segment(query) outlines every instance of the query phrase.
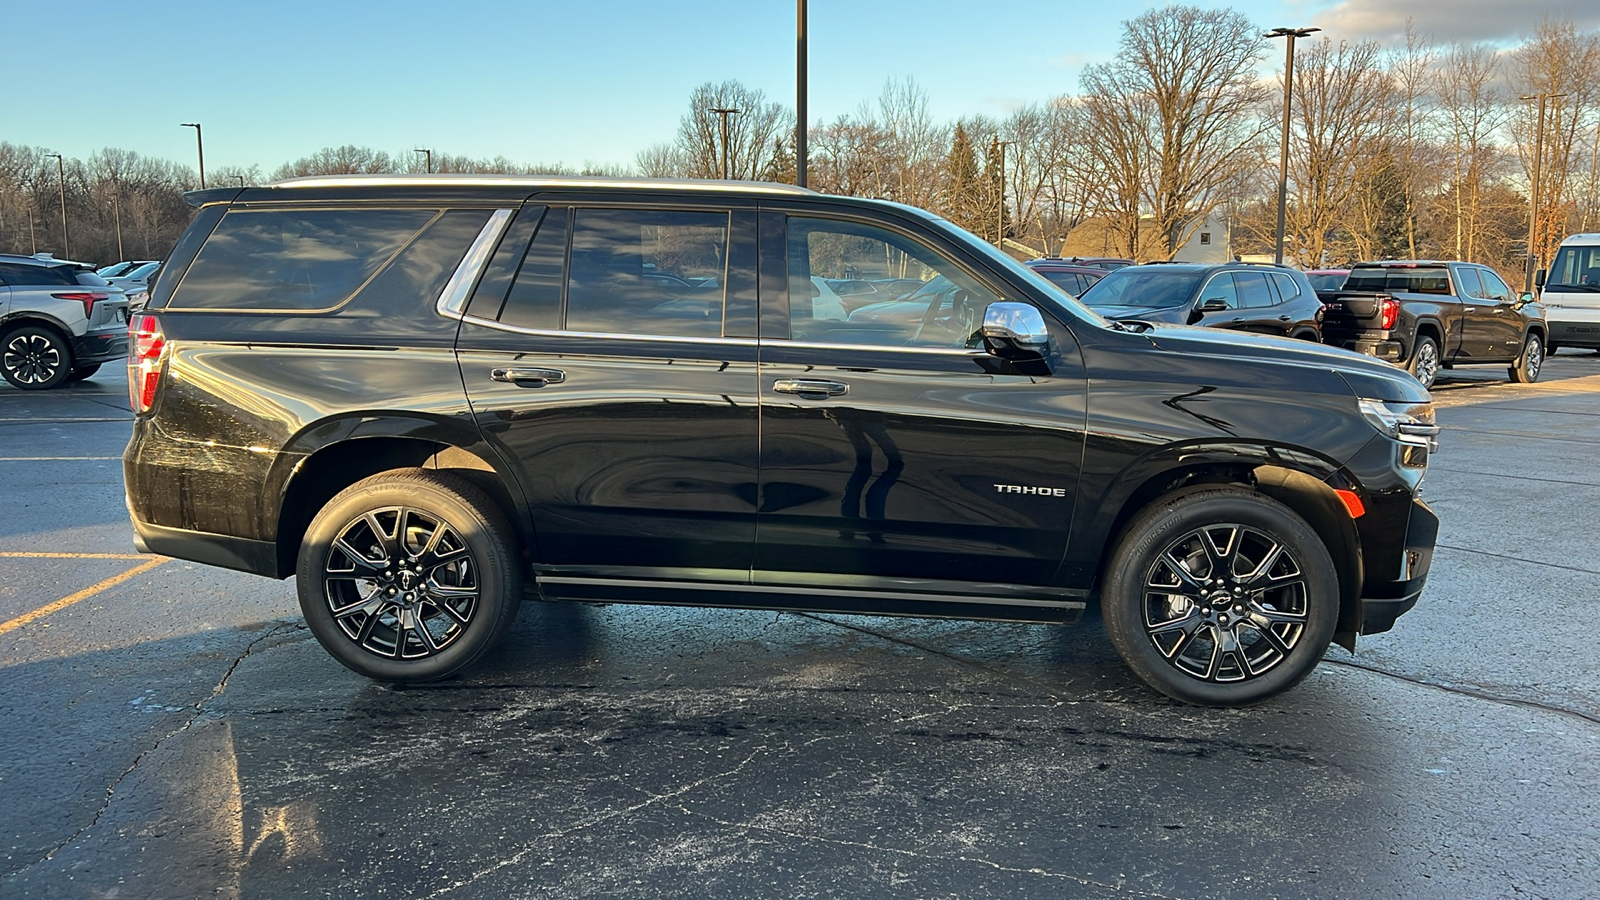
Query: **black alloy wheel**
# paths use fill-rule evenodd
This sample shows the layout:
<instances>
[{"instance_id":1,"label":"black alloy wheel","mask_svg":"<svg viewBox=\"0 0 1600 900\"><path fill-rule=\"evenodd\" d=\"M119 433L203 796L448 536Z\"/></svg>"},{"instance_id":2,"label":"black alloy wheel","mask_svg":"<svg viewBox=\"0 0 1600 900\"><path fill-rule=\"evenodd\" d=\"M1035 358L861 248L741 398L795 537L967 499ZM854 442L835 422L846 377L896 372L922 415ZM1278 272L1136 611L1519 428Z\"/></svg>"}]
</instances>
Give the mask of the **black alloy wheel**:
<instances>
[{"instance_id":1,"label":"black alloy wheel","mask_svg":"<svg viewBox=\"0 0 1600 900\"><path fill-rule=\"evenodd\" d=\"M0 343L0 374L12 385L25 390L38 390L54 388L66 381L71 371L71 351L59 333L47 326L24 326L8 332Z\"/></svg>"},{"instance_id":2,"label":"black alloy wheel","mask_svg":"<svg viewBox=\"0 0 1600 900\"><path fill-rule=\"evenodd\" d=\"M470 484L450 476L422 470L399 470L368 478L338 495L320 512L308 531L300 552L298 586L302 611L317 640L342 664L369 677L389 681L424 681L445 677L471 664L498 641L514 617L521 598L521 574L505 519L493 502Z\"/></svg>"},{"instance_id":3,"label":"black alloy wheel","mask_svg":"<svg viewBox=\"0 0 1600 900\"><path fill-rule=\"evenodd\" d=\"M1218 487L1177 495L1139 514L1119 543L1101 599L1109 634L1125 662L1150 685L1174 698L1206 705L1244 705L1266 699L1300 682L1324 655L1337 620L1337 579L1330 556L1316 533L1288 508L1274 500L1242 488Z\"/></svg>"}]
</instances>

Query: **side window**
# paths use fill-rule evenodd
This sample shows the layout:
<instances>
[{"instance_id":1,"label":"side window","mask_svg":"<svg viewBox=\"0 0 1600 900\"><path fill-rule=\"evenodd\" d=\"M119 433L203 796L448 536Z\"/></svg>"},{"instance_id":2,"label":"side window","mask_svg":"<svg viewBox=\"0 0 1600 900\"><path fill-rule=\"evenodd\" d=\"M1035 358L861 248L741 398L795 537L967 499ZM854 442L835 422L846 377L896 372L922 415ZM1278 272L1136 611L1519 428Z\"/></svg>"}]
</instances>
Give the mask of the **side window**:
<instances>
[{"instance_id":1,"label":"side window","mask_svg":"<svg viewBox=\"0 0 1600 900\"><path fill-rule=\"evenodd\" d=\"M1273 306L1275 301L1265 272L1234 272L1233 277L1241 307L1250 308L1263 308Z\"/></svg>"},{"instance_id":2,"label":"side window","mask_svg":"<svg viewBox=\"0 0 1600 900\"><path fill-rule=\"evenodd\" d=\"M1463 267L1456 270L1461 289L1461 297L1468 298L1483 299L1487 296L1482 285L1477 271L1470 268Z\"/></svg>"},{"instance_id":3,"label":"side window","mask_svg":"<svg viewBox=\"0 0 1600 900\"><path fill-rule=\"evenodd\" d=\"M789 217L787 245L791 340L808 342L892 346L970 348L980 345L979 329L987 306L999 299L951 261L918 242L873 225L800 217ZM923 283L902 298L851 308L829 283L829 279L909 279Z\"/></svg>"},{"instance_id":4,"label":"side window","mask_svg":"<svg viewBox=\"0 0 1600 900\"><path fill-rule=\"evenodd\" d=\"M1479 273L1482 279L1488 296L1500 302L1511 302L1513 297L1511 290L1497 274L1491 270L1480 268Z\"/></svg>"},{"instance_id":5,"label":"side window","mask_svg":"<svg viewBox=\"0 0 1600 900\"><path fill-rule=\"evenodd\" d=\"M1218 299L1223 300L1229 309L1239 308L1239 302L1232 274L1224 272L1214 276L1206 283L1200 295L1202 304Z\"/></svg>"},{"instance_id":6,"label":"side window","mask_svg":"<svg viewBox=\"0 0 1600 900\"><path fill-rule=\"evenodd\" d=\"M567 250L569 209L552 208L545 213L529 246L499 316L499 321L511 325L533 329L554 330L560 327L562 280Z\"/></svg>"},{"instance_id":7,"label":"side window","mask_svg":"<svg viewBox=\"0 0 1600 900\"><path fill-rule=\"evenodd\" d=\"M201 249L168 305L172 308L275 310L320 310L340 306L439 214L437 209L296 210L232 210L227 213Z\"/></svg>"},{"instance_id":8,"label":"side window","mask_svg":"<svg viewBox=\"0 0 1600 900\"><path fill-rule=\"evenodd\" d=\"M727 213L614 209L576 209L568 270L565 328L572 331L703 337L721 337L728 254L729 220Z\"/></svg>"},{"instance_id":9,"label":"side window","mask_svg":"<svg viewBox=\"0 0 1600 900\"><path fill-rule=\"evenodd\" d=\"M1300 296L1301 290L1294 278L1287 274L1278 272L1271 274L1272 280L1276 285L1281 299L1286 302Z\"/></svg>"}]
</instances>

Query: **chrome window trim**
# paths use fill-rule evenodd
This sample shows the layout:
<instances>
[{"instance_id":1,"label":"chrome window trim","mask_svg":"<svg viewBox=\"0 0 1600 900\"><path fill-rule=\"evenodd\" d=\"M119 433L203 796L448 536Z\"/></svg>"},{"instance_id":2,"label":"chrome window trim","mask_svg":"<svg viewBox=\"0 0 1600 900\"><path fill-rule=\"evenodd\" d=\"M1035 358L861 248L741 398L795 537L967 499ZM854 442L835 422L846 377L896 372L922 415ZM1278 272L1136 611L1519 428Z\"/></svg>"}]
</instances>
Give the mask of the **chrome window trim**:
<instances>
[{"instance_id":1,"label":"chrome window trim","mask_svg":"<svg viewBox=\"0 0 1600 900\"><path fill-rule=\"evenodd\" d=\"M472 315L458 314L453 316L467 323L514 333L544 337L567 337L645 341L746 346L756 346L759 342L754 338L675 336L671 335L587 332L530 328L512 325Z\"/></svg>"},{"instance_id":2,"label":"chrome window trim","mask_svg":"<svg viewBox=\"0 0 1600 900\"><path fill-rule=\"evenodd\" d=\"M463 318L465 306L477 275L482 270L511 220L514 210L509 208L502 208L494 211L476 237L442 291L436 303L436 310L442 315L458 319Z\"/></svg>"},{"instance_id":3,"label":"chrome window trim","mask_svg":"<svg viewBox=\"0 0 1600 900\"><path fill-rule=\"evenodd\" d=\"M981 349L902 346L889 345L795 341L780 339L768 339L767 343L774 346L798 347L804 349L829 349L862 350L885 352L917 353L971 357L988 356L987 351Z\"/></svg>"}]
</instances>

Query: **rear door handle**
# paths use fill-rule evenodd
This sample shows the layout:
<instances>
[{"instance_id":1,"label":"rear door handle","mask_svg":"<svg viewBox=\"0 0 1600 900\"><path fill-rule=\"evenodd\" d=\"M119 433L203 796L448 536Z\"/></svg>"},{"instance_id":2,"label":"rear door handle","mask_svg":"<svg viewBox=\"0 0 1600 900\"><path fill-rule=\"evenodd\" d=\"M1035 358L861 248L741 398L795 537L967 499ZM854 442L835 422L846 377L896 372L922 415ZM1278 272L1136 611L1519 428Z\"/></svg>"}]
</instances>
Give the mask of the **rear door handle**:
<instances>
[{"instance_id":1,"label":"rear door handle","mask_svg":"<svg viewBox=\"0 0 1600 900\"><path fill-rule=\"evenodd\" d=\"M496 381L514 384L519 387L537 388L566 381L564 370L545 368L513 368L496 368L491 370L491 378Z\"/></svg>"},{"instance_id":2,"label":"rear door handle","mask_svg":"<svg viewBox=\"0 0 1600 900\"><path fill-rule=\"evenodd\" d=\"M848 392L848 385L842 382L822 380L804 379L779 379L774 384L773 390L780 393L803 395L842 396Z\"/></svg>"},{"instance_id":3,"label":"rear door handle","mask_svg":"<svg viewBox=\"0 0 1600 900\"><path fill-rule=\"evenodd\" d=\"M1468 306L1463 308L1463 313L1471 313L1476 311L1476 307Z\"/></svg>"}]
</instances>

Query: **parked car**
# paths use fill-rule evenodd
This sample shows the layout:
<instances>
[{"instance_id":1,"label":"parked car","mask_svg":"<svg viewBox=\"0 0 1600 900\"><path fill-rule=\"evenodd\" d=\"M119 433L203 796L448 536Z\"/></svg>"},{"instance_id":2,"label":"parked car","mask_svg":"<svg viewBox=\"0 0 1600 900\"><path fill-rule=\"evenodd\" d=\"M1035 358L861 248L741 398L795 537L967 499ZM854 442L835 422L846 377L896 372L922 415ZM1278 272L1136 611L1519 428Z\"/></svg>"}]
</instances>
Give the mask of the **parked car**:
<instances>
[{"instance_id":1,"label":"parked car","mask_svg":"<svg viewBox=\"0 0 1600 900\"><path fill-rule=\"evenodd\" d=\"M1319 294L1326 291L1334 291L1342 288L1349 274L1349 269L1318 269L1307 271L1305 274L1313 287Z\"/></svg>"},{"instance_id":2,"label":"parked car","mask_svg":"<svg viewBox=\"0 0 1600 900\"><path fill-rule=\"evenodd\" d=\"M1540 301L1545 310L1549 332L1545 354L1552 354L1561 346L1600 350L1600 233L1574 234L1562 242L1548 271L1539 273Z\"/></svg>"},{"instance_id":3,"label":"parked car","mask_svg":"<svg viewBox=\"0 0 1600 900\"><path fill-rule=\"evenodd\" d=\"M1326 305L1324 332L1326 342L1385 360L1407 369L1426 387L1432 386L1441 368L1480 364L1507 365L1510 379L1527 384L1537 380L1542 366L1548 333L1543 308L1530 297L1517 296L1491 267L1455 261L1394 260L1358 264L1352 269L1343 289L1321 294Z\"/></svg>"},{"instance_id":4,"label":"parked car","mask_svg":"<svg viewBox=\"0 0 1600 900\"><path fill-rule=\"evenodd\" d=\"M106 362L123 359L127 352L127 304L123 291L108 284L87 264L57 259L47 254L31 256L0 254L0 374L13 386L26 390L47 389L90 377Z\"/></svg>"},{"instance_id":5,"label":"parked car","mask_svg":"<svg viewBox=\"0 0 1600 900\"><path fill-rule=\"evenodd\" d=\"M129 270L124 274L106 279L108 283L128 293L145 290L150 280L154 279L160 268L160 262L147 262Z\"/></svg>"},{"instance_id":6,"label":"parked car","mask_svg":"<svg viewBox=\"0 0 1600 900\"><path fill-rule=\"evenodd\" d=\"M134 261L122 261L96 270L96 274L106 279L123 275L140 266L155 262L147 260L136 260Z\"/></svg>"},{"instance_id":7,"label":"parked car","mask_svg":"<svg viewBox=\"0 0 1600 900\"><path fill-rule=\"evenodd\" d=\"M1311 341L1321 340L1322 303L1302 272L1288 267L1243 263L1212 264L1156 263L1121 268L1106 275L1080 297L1081 302L1106 318L1213 327L1275 335Z\"/></svg>"},{"instance_id":8,"label":"parked car","mask_svg":"<svg viewBox=\"0 0 1600 900\"><path fill-rule=\"evenodd\" d=\"M921 287L925 282L919 279L909 278L884 278L873 281L880 293L885 294L887 299L901 299Z\"/></svg>"},{"instance_id":9,"label":"parked car","mask_svg":"<svg viewBox=\"0 0 1600 900\"><path fill-rule=\"evenodd\" d=\"M1107 274L1108 269L1066 263L1050 260L1033 260L1026 264L1036 272L1074 297L1080 296L1090 287Z\"/></svg>"},{"instance_id":10,"label":"parked car","mask_svg":"<svg viewBox=\"0 0 1600 900\"><path fill-rule=\"evenodd\" d=\"M1087 258L1074 256L1069 258L1053 257L1042 257L1029 261L1029 265L1036 263L1053 263L1066 265L1081 266L1111 271L1136 264L1134 260L1124 258L1102 257L1093 257Z\"/></svg>"},{"instance_id":11,"label":"parked car","mask_svg":"<svg viewBox=\"0 0 1600 900\"><path fill-rule=\"evenodd\" d=\"M134 321L129 383L135 419L123 463L128 504L140 550L281 578L293 575L310 630L343 665L380 681L437 680L472 664L504 635L524 597L757 608L1067 623L1098 602L1112 641L1133 671L1155 688L1194 704L1256 703L1301 681L1330 644L1389 629L1424 590L1439 521L1417 494L1437 433L1428 394L1411 377L1375 361L1312 344L1201 329L1109 323L975 236L909 206L752 183L513 177L331 176L189 194L198 210ZM903 309L876 319L845 310L827 281L887 260L925 283ZM640 277L648 266L684 278L713 265L721 277L700 315L683 315L683 297Z\"/></svg>"}]
</instances>

